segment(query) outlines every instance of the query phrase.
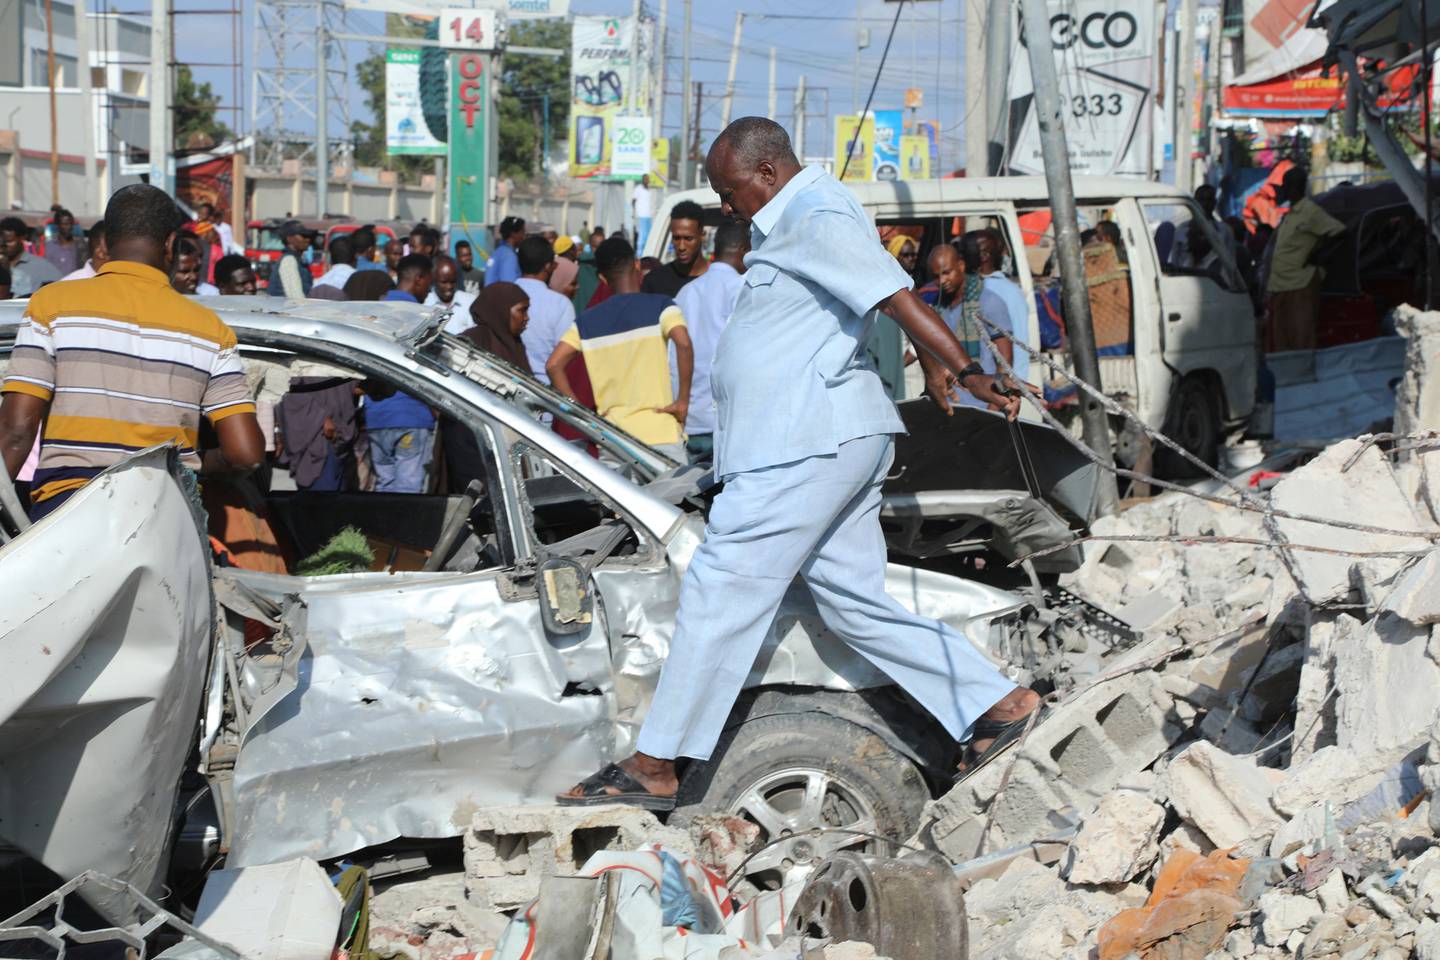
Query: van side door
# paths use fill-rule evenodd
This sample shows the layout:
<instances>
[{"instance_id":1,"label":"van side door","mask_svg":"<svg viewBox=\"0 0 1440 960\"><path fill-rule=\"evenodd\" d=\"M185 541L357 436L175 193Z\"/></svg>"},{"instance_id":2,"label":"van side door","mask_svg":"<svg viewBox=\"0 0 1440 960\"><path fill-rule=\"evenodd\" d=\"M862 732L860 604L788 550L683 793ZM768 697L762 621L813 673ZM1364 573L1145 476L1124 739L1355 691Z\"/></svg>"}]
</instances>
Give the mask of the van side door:
<instances>
[{"instance_id":1,"label":"van side door","mask_svg":"<svg viewBox=\"0 0 1440 960\"><path fill-rule=\"evenodd\" d=\"M1257 375L1256 324L1253 306L1227 244L1214 223L1188 198L1141 199L1140 204L1150 242L1139 245L1151 257L1159 301L1158 332L1161 358L1176 380L1203 380L1223 403L1219 418L1232 422L1246 418L1253 409Z\"/></svg>"}]
</instances>

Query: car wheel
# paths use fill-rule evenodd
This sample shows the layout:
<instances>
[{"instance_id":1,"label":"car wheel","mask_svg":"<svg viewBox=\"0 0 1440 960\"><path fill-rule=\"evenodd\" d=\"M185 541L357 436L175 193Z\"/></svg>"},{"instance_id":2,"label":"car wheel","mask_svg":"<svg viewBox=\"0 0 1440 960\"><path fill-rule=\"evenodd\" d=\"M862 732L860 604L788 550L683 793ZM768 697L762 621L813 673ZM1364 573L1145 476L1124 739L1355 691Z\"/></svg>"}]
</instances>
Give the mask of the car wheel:
<instances>
[{"instance_id":1,"label":"car wheel","mask_svg":"<svg viewBox=\"0 0 1440 960\"><path fill-rule=\"evenodd\" d=\"M1203 379L1191 376L1185 379L1177 392L1167 416L1166 435L1203 462L1213 467L1218 461L1221 426L1215 398L1211 386ZM1159 448L1156 452L1156 466L1162 477L1181 478L1199 476L1200 472L1194 465L1167 448Z\"/></svg>"},{"instance_id":2,"label":"car wheel","mask_svg":"<svg viewBox=\"0 0 1440 960\"><path fill-rule=\"evenodd\" d=\"M754 849L761 850L744 866L745 877L759 889L778 889L791 869L811 867L841 849L893 853L896 845L862 835L869 834L903 841L914 833L930 792L916 765L877 735L861 726L816 712L764 716L741 724L719 758L687 771L672 823L686 828L696 815L725 814L743 817L762 829ZM819 826L855 832L806 834Z\"/></svg>"}]
</instances>

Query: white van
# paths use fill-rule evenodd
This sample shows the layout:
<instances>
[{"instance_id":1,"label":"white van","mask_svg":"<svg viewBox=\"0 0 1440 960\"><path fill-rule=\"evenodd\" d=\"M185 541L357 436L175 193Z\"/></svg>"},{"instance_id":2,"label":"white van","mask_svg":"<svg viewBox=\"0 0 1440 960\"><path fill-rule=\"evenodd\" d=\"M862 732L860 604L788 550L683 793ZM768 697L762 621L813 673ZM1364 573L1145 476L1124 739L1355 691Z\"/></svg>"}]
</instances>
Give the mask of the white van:
<instances>
[{"instance_id":1,"label":"white van","mask_svg":"<svg viewBox=\"0 0 1440 960\"><path fill-rule=\"evenodd\" d=\"M1167 185L1112 177L1076 177L1074 182L1083 230L1109 219L1119 227L1124 249L1117 255L1087 246L1087 267L1100 346L1102 382L1106 392L1200 457L1214 463L1223 434L1248 420L1255 403L1258 360L1255 312L1227 244L1190 198ZM863 183L850 186L886 239L901 232L919 241L920 284L928 280L924 265L930 249L969 230L992 226L1004 235L1010 254L1010 276L1024 288L1030 308L1028 344L1054 343L1055 326L1048 322L1045 342L1035 293L1055 286L1047 188L1041 176ZM717 196L706 188L669 195L660 207L644 255L668 259L670 209L682 200L693 200L706 209L708 226L721 221ZM1141 437L1112 420L1117 432L1117 458L1130 465L1142 457ZM1061 396L1055 412L1078 419L1078 406ZM1051 380L1039 364L1031 364L1031 381ZM1063 344L1046 352L1068 366Z\"/></svg>"}]
</instances>

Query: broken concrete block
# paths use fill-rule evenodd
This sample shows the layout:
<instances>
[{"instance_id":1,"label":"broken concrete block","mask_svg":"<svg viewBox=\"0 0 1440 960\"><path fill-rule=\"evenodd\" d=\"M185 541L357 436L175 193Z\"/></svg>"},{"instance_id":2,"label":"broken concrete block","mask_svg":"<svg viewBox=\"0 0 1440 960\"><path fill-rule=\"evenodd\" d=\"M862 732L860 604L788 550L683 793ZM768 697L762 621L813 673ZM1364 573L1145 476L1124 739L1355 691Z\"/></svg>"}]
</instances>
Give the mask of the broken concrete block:
<instances>
[{"instance_id":1,"label":"broken concrete block","mask_svg":"<svg viewBox=\"0 0 1440 960\"><path fill-rule=\"evenodd\" d=\"M1433 521L1424 516L1396 481L1380 450L1371 445L1346 472L1341 470L1361 449L1361 441L1352 439L1333 444L1308 464L1294 471L1272 489L1272 504L1287 512L1350 522L1360 520L1374 526L1401 531L1434 529ZM1311 603L1319 603L1349 597L1357 584L1380 584L1394 577L1404 565L1399 559L1344 556L1294 550L1293 561ZM1422 537L1370 534L1307 521L1280 519L1275 523L1291 543L1360 552L1424 550L1430 542Z\"/></svg>"},{"instance_id":2,"label":"broken concrete block","mask_svg":"<svg viewBox=\"0 0 1440 960\"><path fill-rule=\"evenodd\" d=\"M1334 652L1338 645L1348 643L1361 632L1362 623L1346 613L1323 619L1311 611L1304 629L1304 650L1296 699L1296 735L1292 743L1292 765L1300 763L1314 751L1336 743L1336 711L1334 691Z\"/></svg>"},{"instance_id":3,"label":"broken concrete block","mask_svg":"<svg viewBox=\"0 0 1440 960\"><path fill-rule=\"evenodd\" d=\"M1142 794L1118 790L1106 796L1086 819L1069 845L1061 875L1072 884L1109 884L1127 882L1152 865L1158 853L1158 836L1165 819L1164 807Z\"/></svg>"},{"instance_id":4,"label":"broken concrete block","mask_svg":"<svg viewBox=\"0 0 1440 960\"><path fill-rule=\"evenodd\" d=\"M1393 430L1399 435L1440 429L1440 369L1436 366L1440 358L1440 312L1420 310L1408 305L1401 305L1391 314L1397 333L1407 338L1405 373L1397 390Z\"/></svg>"},{"instance_id":5,"label":"broken concrete block","mask_svg":"<svg viewBox=\"0 0 1440 960\"><path fill-rule=\"evenodd\" d=\"M1115 616L1137 633L1144 635L1164 632L1178 625L1184 606L1182 600L1162 589L1156 589L1142 595L1115 610Z\"/></svg>"},{"instance_id":6,"label":"broken concrete block","mask_svg":"<svg viewBox=\"0 0 1440 960\"><path fill-rule=\"evenodd\" d=\"M537 897L542 879L550 876L575 874L598 850L632 850L649 843L663 842L669 849L690 853L692 846L688 833L662 827L650 812L617 804L586 808L527 806L489 808L478 813L463 840L467 895L498 910L513 909Z\"/></svg>"},{"instance_id":7,"label":"broken concrete block","mask_svg":"<svg viewBox=\"0 0 1440 960\"><path fill-rule=\"evenodd\" d=\"M1440 548L1431 550L1418 562L1403 573L1379 610L1404 619L1417 626L1425 626L1440 623Z\"/></svg>"},{"instance_id":8,"label":"broken concrete block","mask_svg":"<svg viewBox=\"0 0 1440 960\"><path fill-rule=\"evenodd\" d=\"M1322 909L1325 913L1338 915L1344 912L1349 906L1350 898L1343 874L1340 870L1334 869L1315 891L1315 896Z\"/></svg>"},{"instance_id":9,"label":"broken concrete block","mask_svg":"<svg viewBox=\"0 0 1440 960\"><path fill-rule=\"evenodd\" d=\"M1233 847L1250 838L1269 834L1280 823L1269 802L1275 782L1250 759L1229 755L1208 742L1200 741L1189 746L1172 761L1167 769L1167 796L1172 807L1183 817L1196 825L1219 848Z\"/></svg>"},{"instance_id":10,"label":"broken concrete block","mask_svg":"<svg viewBox=\"0 0 1440 960\"><path fill-rule=\"evenodd\" d=\"M196 909L194 924L200 931L235 948L241 956L258 960L329 960L335 946L343 904L328 876L316 861L307 858L272 864L221 870L210 873Z\"/></svg>"},{"instance_id":11,"label":"broken concrete block","mask_svg":"<svg viewBox=\"0 0 1440 960\"><path fill-rule=\"evenodd\" d=\"M1159 844L1159 862L1168 862L1177 850L1182 849L1193 851L1203 857L1215 849L1214 845L1205 834L1192 824L1182 820L1177 827L1163 838Z\"/></svg>"},{"instance_id":12,"label":"broken concrete block","mask_svg":"<svg viewBox=\"0 0 1440 960\"><path fill-rule=\"evenodd\" d=\"M1271 799L1273 805L1280 814L1290 817L1321 801L1330 800L1333 810L1339 811L1345 804L1364 796L1377 785L1388 769L1404 757L1403 749L1374 753L1361 753L1335 746L1321 749L1298 763L1293 763L1273 792Z\"/></svg>"},{"instance_id":13,"label":"broken concrete block","mask_svg":"<svg viewBox=\"0 0 1440 960\"><path fill-rule=\"evenodd\" d=\"M1173 702L1154 673L1135 673L1085 689L1056 707L1020 747L1018 760L1011 752L982 768L928 807L931 820L921 828L921 836L957 863L977 856L987 820L993 817L992 835L986 839L986 849L994 850L1047 837L1069 826L1066 808L1082 816L1121 781L1148 766L1182 734L1182 728L1170 720ZM1133 660L1154 656L1166 638L1140 644L1113 666L1117 670ZM1005 792L996 800L1000 781L1014 765Z\"/></svg>"},{"instance_id":14,"label":"broken concrete block","mask_svg":"<svg viewBox=\"0 0 1440 960\"><path fill-rule=\"evenodd\" d=\"M1322 910L1314 900L1273 888L1261 895L1258 904L1260 915L1260 930L1265 943L1272 946L1284 945L1292 933L1301 930L1322 916Z\"/></svg>"},{"instance_id":15,"label":"broken concrete block","mask_svg":"<svg viewBox=\"0 0 1440 960\"><path fill-rule=\"evenodd\" d=\"M1379 617L1367 624L1357 642L1337 644L1334 649L1334 682L1338 689L1336 708L1336 742L1341 748L1358 753L1384 752L1413 743L1425 734L1440 707L1440 666L1429 652L1433 627L1418 627L1397 618ZM1404 696L1397 696L1394 691L1404 691Z\"/></svg>"},{"instance_id":16,"label":"broken concrete block","mask_svg":"<svg viewBox=\"0 0 1440 960\"><path fill-rule=\"evenodd\" d=\"M1317 958L1328 955L1339 954L1339 944L1350 937L1350 928L1339 916L1325 916L1315 922L1313 927L1303 940L1298 955L1302 958Z\"/></svg>"}]
</instances>

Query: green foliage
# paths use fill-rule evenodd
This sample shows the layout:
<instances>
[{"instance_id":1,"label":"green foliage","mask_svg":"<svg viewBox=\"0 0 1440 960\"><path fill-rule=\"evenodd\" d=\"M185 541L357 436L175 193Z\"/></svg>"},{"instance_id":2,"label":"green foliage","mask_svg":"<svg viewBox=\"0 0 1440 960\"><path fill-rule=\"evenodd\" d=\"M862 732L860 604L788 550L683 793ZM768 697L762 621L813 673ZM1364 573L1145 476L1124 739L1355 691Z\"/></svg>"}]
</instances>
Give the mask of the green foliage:
<instances>
[{"instance_id":1,"label":"green foliage","mask_svg":"<svg viewBox=\"0 0 1440 960\"><path fill-rule=\"evenodd\" d=\"M546 93L549 97L549 119L552 148L567 138L569 113L569 55L572 25L563 21L523 21L510 24L508 44L565 50L562 59L513 54L504 56L500 95L497 106L500 175L524 178L542 175ZM358 63L355 72L356 81L364 91L372 122L353 121L356 164L396 170L410 180L431 169L431 157L387 156L385 148L385 62L383 54L376 54ZM424 29L393 16L387 32L395 36L420 36Z\"/></svg>"},{"instance_id":2,"label":"green foliage","mask_svg":"<svg viewBox=\"0 0 1440 960\"><path fill-rule=\"evenodd\" d=\"M189 65L179 64L176 70L174 96L174 145L181 149L206 149L232 138L234 133L216 117L220 99L209 83L196 83Z\"/></svg>"},{"instance_id":3,"label":"green foliage","mask_svg":"<svg viewBox=\"0 0 1440 960\"><path fill-rule=\"evenodd\" d=\"M385 114L386 103L385 56L382 50L359 62L355 69L355 81L365 93L365 104L371 115L371 122L352 120L351 131L354 142L355 163L359 166L376 167L397 172L403 180L414 182L433 169L434 162L432 157L407 155L389 156L386 147ZM388 15L386 34L398 38L413 38L423 36L425 27L401 16Z\"/></svg>"},{"instance_id":4,"label":"green foliage","mask_svg":"<svg viewBox=\"0 0 1440 960\"><path fill-rule=\"evenodd\" d=\"M322 576L369 571L374 561L374 555L364 534L356 527L348 526L336 534L321 550L301 560L296 566L295 573L300 576Z\"/></svg>"},{"instance_id":5,"label":"green foliage","mask_svg":"<svg viewBox=\"0 0 1440 960\"><path fill-rule=\"evenodd\" d=\"M500 97L497 103L500 175L514 177L540 177L544 171L545 94L549 96L548 115L552 148L567 138L569 117L571 24L563 21L538 20L511 23L508 45L563 49L566 55L556 58L509 54L504 58Z\"/></svg>"}]
</instances>

